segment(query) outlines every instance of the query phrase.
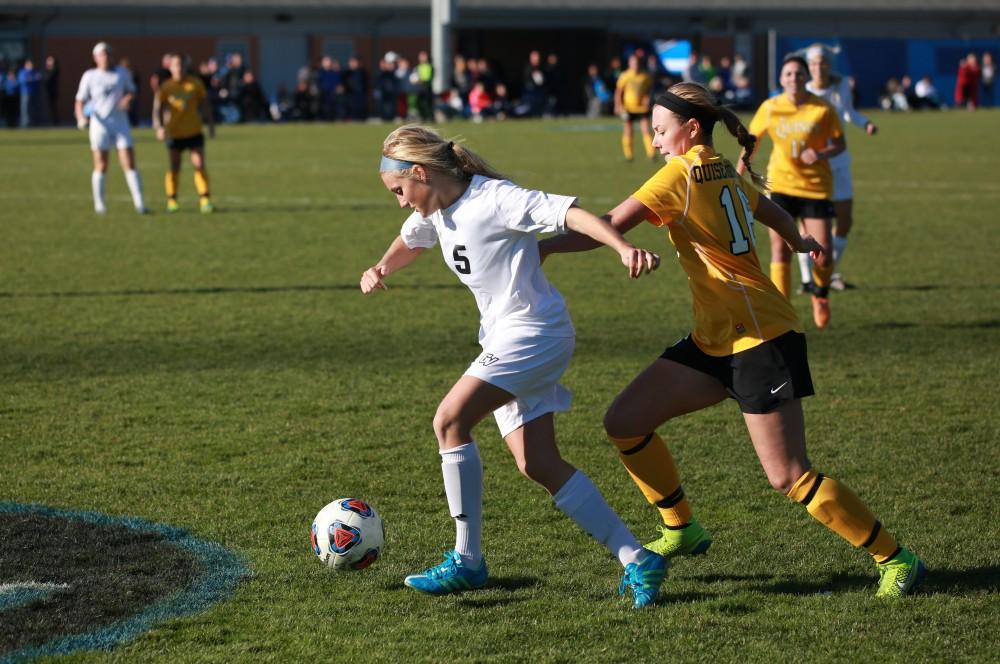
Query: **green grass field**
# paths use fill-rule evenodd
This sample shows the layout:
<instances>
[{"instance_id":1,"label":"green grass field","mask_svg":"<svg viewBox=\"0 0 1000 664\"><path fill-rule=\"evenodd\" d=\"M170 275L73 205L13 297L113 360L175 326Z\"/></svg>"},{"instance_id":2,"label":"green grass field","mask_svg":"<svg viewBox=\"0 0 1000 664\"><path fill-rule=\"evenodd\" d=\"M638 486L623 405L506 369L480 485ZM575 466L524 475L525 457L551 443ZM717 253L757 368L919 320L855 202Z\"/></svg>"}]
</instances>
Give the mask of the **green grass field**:
<instances>
[{"instance_id":1,"label":"green grass field","mask_svg":"<svg viewBox=\"0 0 1000 664\"><path fill-rule=\"evenodd\" d=\"M817 468L854 487L892 532L925 559L931 572L922 593L896 605L873 601L875 571L867 554L854 550L768 486L733 402L669 423L660 430L675 454L695 512L717 540L708 557L677 562L656 608L636 613L616 596L619 565L558 512L544 491L520 477L491 420L476 429L485 468L485 546L494 581L485 591L431 599L402 587L403 576L435 562L453 542L430 421L437 402L478 352L475 302L433 252L389 280L390 291L365 299L356 286L363 270L379 258L405 218L375 173L381 140L391 127L378 125L223 127L207 152L218 214L198 215L188 166L182 176L182 214L165 215L162 185L166 156L147 129L137 132L138 159L152 216L133 215L118 163L108 171L109 215L91 213L88 142L82 132L55 130L0 134L0 500L136 517L177 526L239 552L253 571L232 599L194 616L173 620L112 651L76 653L74 661L202 662L207 661L996 661L1000 642L997 383L1000 372L1000 215L1000 113L875 115L883 131L871 139L852 129L857 217L843 271L860 289L834 296L832 328L808 333L816 396L805 401L811 459ZM575 392L574 408L556 419L562 453L587 472L642 540L652 537L658 517L627 478L601 428L604 409L629 379L691 327L690 294L664 234L649 226L629 236L666 257L654 276L630 283L610 250L554 257L545 269L567 300L579 334L576 356L563 382ZM526 187L579 195L584 206L601 213L636 189L655 166L621 162L615 124L567 121L445 126ZM389 544L380 562L362 573L336 574L318 564L307 545L310 519L330 499L352 495L371 501L386 519ZM73 556L71 541L38 541L39 556ZM808 319L808 299L799 295L794 305ZM735 158L729 138L719 145Z\"/></svg>"}]
</instances>

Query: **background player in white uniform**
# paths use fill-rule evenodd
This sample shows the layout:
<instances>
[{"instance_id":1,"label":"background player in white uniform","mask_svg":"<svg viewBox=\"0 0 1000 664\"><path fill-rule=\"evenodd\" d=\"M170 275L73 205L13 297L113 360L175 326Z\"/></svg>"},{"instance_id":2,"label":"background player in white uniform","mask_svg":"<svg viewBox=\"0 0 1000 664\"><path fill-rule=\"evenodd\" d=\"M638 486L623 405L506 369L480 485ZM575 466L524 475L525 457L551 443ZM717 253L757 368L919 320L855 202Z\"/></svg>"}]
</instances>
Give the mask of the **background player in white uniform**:
<instances>
[{"instance_id":1,"label":"background player in white uniform","mask_svg":"<svg viewBox=\"0 0 1000 664\"><path fill-rule=\"evenodd\" d=\"M826 100L836 109L839 118L845 123L851 123L864 129L870 136L877 132L877 126L854 108L851 89L848 78L832 71L831 56L838 51L816 43L805 51L811 78L806 87L808 91ZM829 160L833 176L833 191L832 200L836 222L833 233L833 247L834 273L831 278L830 288L843 291L851 286L844 281L839 270L839 263L847 247L849 234L853 223L853 189L851 173L851 156L846 150ZM808 254L798 254L804 290L811 290L811 260Z\"/></svg>"},{"instance_id":2,"label":"background player in white uniform","mask_svg":"<svg viewBox=\"0 0 1000 664\"><path fill-rule=\"evenodd\" d=\"M383 278L413 262L426 249L440 243L446 263L475 296L480 312L480 343L483 350L440 403L432 424L439 443L447 502L456 526L456 545L441 564L405 578L406 585L419 591L441 595L484 586L488 571L481 551L482 471L479 453L471 434L473 427L491 412L522 473L549 491L557 507L616 556L625 568L620 593L630 588L635 608L652 603L666 572L666 559L642 548L587 476L561 458L555 442L553 412L568 410L572 395L558 383L572 356L575 333L563 300L541 271L536 233L573 229L617 250L633 278L658 267L658 256L632 246L606 222L574 205L575 198L526 190L506 180L475 154L423 127L410 125L398 128L385 140L380 170L384 185L395 194L400 207L415 209L380 261L362 274L361 289L364 294L387 289Z\"/></svg>"},{"instance_id":3,"label":"background player in white uniform","mask_svg":"<svg viewBox=\"0 0 1000 664\"><path fill-rule=\"evenodd\" d=\"M86 104L91 103L90 124L90 144L93 155L94 169L92 176L92 187L95 211L99 213L105 213L104 190L104 180L108 164L108 153L112 146L116 147L136 211L141 214L146 212L143 200L140 176L135 167L135 157L127 112L136 92L130 73L122 68L112 66L110 45L101 41L94 47L92 52L96 67L86 71L81 79L75 102L75 113L79 129L87 128L88 119L84 111Z\"/></svg>"}]
</instances>

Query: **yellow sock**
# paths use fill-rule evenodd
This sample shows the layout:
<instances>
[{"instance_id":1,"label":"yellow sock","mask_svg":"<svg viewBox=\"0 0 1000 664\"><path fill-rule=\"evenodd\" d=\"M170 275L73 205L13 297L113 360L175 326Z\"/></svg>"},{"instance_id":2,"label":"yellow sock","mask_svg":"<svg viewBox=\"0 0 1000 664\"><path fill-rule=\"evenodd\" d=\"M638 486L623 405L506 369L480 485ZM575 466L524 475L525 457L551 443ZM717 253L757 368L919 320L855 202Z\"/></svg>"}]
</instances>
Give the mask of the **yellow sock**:
<instances>
[{"instance_id":1,"label":"yellow sock","mask_svg":"<svg viewBox=\"0 0 1000 664\"><path fill-rule=\"evenodd\" d=\"M632 160L634 155L633 154L633 138L631 134L627 135L623 135L621 141L623 151L624 155L627 160Z\"/></svg>"},{"instance_id":2,"label":"yellow sock","mask_svg":"<svg viewBox=\"0 0 1000 664\"><path fill-rule=\"evenodd\" d=\"M665 524L673 529L687 525L692 520L692 513L680 482L678 472L673 458L663 440L655 432L645 436L625 438L610 438L619 451L621 461L634 481L650 503L657 507Z\"/></svg>"},{"instance_id":3,"label":"yellow sock","mask_svg":"<svg viewBox=\"0 0 1000 664\"><path fill-rule=\"evenodd\" d=\"M770 275L772 280L778 289L786 298L790 298L791 292L791 276L790 263L770 262Z\"/></svg>"},{"instance_id":4,"label":"yellow sock","mask_svg":"<svg viewBox=\"0 0 1000 664\"><path fill-rule=\"evenodd\" d=\"M849 488L833 479L811 470L803 474L788 493L788 497L805 505L808 512L815 518L856 547L866 548L878 564L891 558L899 549L896 539L883 529L880 523L860 499Z\"/></svg>"},{"instance_id":5,"label":"yellow sock","mask_svg":"<svg viewBox=\"0 0 1000 664\"><path fill-rule=\"evenodd\" d=\"M179 172L168 171L165 176L165 192L168 199L173 199L177 196L179 181Z\"/></svg>"},{"instance_id":6,"label":"yellow sock","mask_svg":"<svg viewBox=\"0 0 1000 664\"><path fill-rule=\"evenodd\" d=\"M194 179L195 185L200 197L205 198L209 196L209 184L207 172L204 168L203 170L195 170L194 175Z\"/></svg>"},{"instance_id":7,"label":"yellow sock","mask_svg":"<svg viewBox=\"0 0 1000 664\"><path fill-rule=\"evenodd\" d=\"M835 268L832 260L828 257L826 267L821 267L814 263L812 272L814 281L816 288L820 290L820 295L825 296Z\"/></svg>"}]
</instances>

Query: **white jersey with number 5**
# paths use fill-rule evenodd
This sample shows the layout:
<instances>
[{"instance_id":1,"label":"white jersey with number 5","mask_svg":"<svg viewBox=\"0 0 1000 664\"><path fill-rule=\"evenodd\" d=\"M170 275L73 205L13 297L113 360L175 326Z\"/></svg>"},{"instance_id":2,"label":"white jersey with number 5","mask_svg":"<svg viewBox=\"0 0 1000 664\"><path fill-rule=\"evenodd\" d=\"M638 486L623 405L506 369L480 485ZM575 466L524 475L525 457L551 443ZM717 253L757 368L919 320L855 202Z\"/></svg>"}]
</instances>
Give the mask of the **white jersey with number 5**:
<instances>
[{"instance_id":1,"label":"white jersey with number 5","mask_svg":"<svg viewBox=\"0 0 1000 664\"><path fill-rule=\"evenodd\" d=\"M573 337L574 330L563 298L548 281L541 269L536 234L542 232L564 232L566 214L576 198L524 189L506 180L493 179L475 175L462 196L448 208L437 211L426 218L415 212L402 224L401 237L408 248L428 248L440 243L445 262L474 295L480 312L479 342L483 346L500 338L539 336L556 337Z\"/></svg>"}]
</instances>

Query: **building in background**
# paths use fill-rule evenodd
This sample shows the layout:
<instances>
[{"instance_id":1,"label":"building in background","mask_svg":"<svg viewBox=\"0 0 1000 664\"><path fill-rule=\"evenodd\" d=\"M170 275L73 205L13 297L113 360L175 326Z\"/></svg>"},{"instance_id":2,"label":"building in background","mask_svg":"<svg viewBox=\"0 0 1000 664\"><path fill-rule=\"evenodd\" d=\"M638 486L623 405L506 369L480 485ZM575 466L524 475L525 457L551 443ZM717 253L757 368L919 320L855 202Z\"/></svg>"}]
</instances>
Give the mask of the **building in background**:
<instances>
[{"instance_id":1,"label":"building in background","mask_svg":"<svg viewBox=\"0 0 1000 664\"><path fill-rule=\"evenodd\" d=\"M840 42L845 48L841 70L857 79L860 104L873 106L886 73L932 76L938 89L953 89L958 51L1000 51L1000 2L996 0L460 0L451 38L453 52L489 60L498 79L508 81L512 97L518 96L522 72L530 50L556 54L566 78L564 109L581 113L585 106L583 82L589 63L606 64L610 57L640 46L652 50L657 42L686 39L697 52L715 60L741 53L749 64L756 99L766 95L773 74L768 65L786 50L811 41ZM0 0L0 59L11 61L31 55L39 63L52 54L61 64L59 117L68 117L75 83L90 64L89 51L98 40L111 41L119 55L127 56L142 82L155 72L165 51L182 50L196 62L238 51L268 95L282 86L294 89L297 71L305 64L316 66L324 54L345 62L354 54L369 72L376 72L382 55L389 50L415 62L419 51L430 49L430 2L423 0L176 0L168 3L145 0L58 0L43 2ZM139 95L139 118L148 118L152 95L145 89Z\"/></svg>"}]
</instances>

